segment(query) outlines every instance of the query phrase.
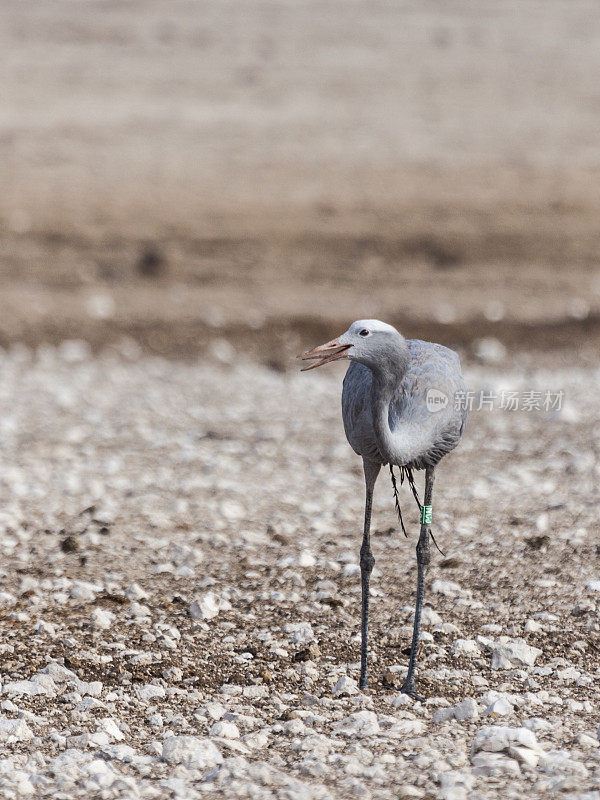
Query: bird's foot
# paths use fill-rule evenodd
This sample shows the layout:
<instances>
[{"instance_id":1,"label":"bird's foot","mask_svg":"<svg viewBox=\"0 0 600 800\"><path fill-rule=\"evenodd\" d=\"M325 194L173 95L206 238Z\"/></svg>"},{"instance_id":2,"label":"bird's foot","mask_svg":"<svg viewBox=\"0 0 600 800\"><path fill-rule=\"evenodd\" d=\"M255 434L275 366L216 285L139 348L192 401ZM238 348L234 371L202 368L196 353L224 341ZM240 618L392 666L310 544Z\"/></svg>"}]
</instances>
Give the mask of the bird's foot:
<instances>
[{"instance_id":1,"label":"bird's foot","mask_svg":"<svg viewBox=\"0 0 600 800\"><path fill-rule=\"evenodd\" d=\"M361 675L359 682L359 689L362 690L368 688L368 680L366 675Z\"/></svg>"},{"instance_id":2,"label":"bird's foot","mask_svg":"<svg viewBox=\"0 0 600 800\"><path fill-rule=\"evenodd\" d=\"M414 685L414 681L405 681L400 690L402 694L403 693L407 695L415 700L423 702L425 698L417 693Z\"/></svg>"}]
</instances>

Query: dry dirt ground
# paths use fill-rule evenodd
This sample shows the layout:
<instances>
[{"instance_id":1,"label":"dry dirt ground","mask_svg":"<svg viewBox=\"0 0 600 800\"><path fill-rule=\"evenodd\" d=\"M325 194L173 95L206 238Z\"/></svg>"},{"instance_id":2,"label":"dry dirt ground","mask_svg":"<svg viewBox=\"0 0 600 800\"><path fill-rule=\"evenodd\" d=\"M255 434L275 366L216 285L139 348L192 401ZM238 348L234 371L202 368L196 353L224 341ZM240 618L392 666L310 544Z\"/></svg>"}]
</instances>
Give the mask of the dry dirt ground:
<instances>
[{"instance_id":1,"label":"dry dirt ground","mask_svg":"<svg viewBox=\"0 0 600 800\"><path fill-rule=\"evenodd\" d=\"M600 16L589 1L402 3L333 0L234 2L22 2L0 7L0 509L0 794L4 797L196 798L472 800L561 797L567 800L600 800L598 725L600 662L597 427L600 328L599 213ZM473 390L565 392L561 411L473 411L463 444L441 464L436 485L434 532L444 555L433 553L418 679L425 702L408 701L398 690L407 662L415 579L416 512L405 486L402 496L412 535L404 540L395 519L389 477L382 473L376 492L370 689L356 691L360 596L357 566L364 495L359 461L345 442L340 417L341 368L296 375L289 357L344 330L353 318L386 318L407 334L458 346Z\"/></svg>"},{"instance_id":2,"label":"dry dirt ground","mask_svg":"<svg viewBox=\"0 0 600 800\"><path fill-rule=\"evenodd\" d=\"M20 345L1 355L0 425L2 430L0 639L2 688L0 784L3 796L124 797L378 798L599 797L600 769L597 728L600 628L598 621L598 492L596 400L589 387L600 378L599 369L536 367L528 360L512 360L509 367L470 367L467 379L472 390L564 391L562 411L473 411L463 444L441 464L436 488L434 529L439 546L429 577L418 683L427 700L413 703L397 692L407 661L415 576L416 512L405 486L402 495L411 536L405 541L395 520L389 477L382 473L376 492L370 690L356 692L360 598L357 566L362 510L360 462L345 442L339 412L341 368L304 375L283 374L242 359L233 366L212 361L190 364L143 356L130 340L95 358L81 341L31 351ZM480 745L487 726L507 726L503 742ZM464 718L456 719L452 710L468 697Z\"/></svg>"}]
</instances>

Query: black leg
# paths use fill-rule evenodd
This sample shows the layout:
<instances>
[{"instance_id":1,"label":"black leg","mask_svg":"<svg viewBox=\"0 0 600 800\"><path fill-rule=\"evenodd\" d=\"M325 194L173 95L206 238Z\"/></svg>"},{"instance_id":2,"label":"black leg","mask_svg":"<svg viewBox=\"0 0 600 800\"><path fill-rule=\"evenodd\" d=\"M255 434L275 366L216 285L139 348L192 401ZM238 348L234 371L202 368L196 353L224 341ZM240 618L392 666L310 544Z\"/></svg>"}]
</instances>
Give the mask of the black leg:
<instances>
[{"instance_id":1,"label":"black leg","mask_svg":"<svg viewBox=\"0 0 600 800\"><path fill-rule=\"evenodd\" d=\"M362 690L368 686L367 672L368 630L370 577L375 562L370 545L370 526L374 485L381 466L367 461L363 462L365 476L366 490L364 525L363 538L360 553L361 585L362 592L361 619L361 668L359 685Z\"/></svg>"},{"instance_id":2,"label":"black leg","mask_svg":"<svg viewBox=\"0 0 600 800\"><path fill-rule=\"evenodd\" d=\"M424 699L415 693L414 674L419 643L420 625L424 594L426 574L430 563L429 524L426 520L427 515L426 511L422 518L419 539L416 547L418 575L414 624L408 672L401 691L417 699ZM427 467L425 482L424 509L431 508L434 476L434 467Z\"/></svg>"}]
</instances>

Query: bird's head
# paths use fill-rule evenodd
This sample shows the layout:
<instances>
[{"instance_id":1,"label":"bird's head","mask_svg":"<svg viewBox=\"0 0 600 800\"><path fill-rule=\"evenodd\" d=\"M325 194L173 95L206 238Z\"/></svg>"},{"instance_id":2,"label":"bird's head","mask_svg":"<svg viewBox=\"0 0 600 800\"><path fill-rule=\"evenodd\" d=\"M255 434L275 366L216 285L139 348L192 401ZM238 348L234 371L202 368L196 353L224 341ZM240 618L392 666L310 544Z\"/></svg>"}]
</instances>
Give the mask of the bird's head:
<instances>
[{"instance_id":1,"label":"bird's head","mask_svg":"<svg viewBox=\"0 0 600 800\"><path fill-rule=\"evenodd\" d=\"M310 360L314 362L301 370L305 371L341 359L355 360L372 369L398 352L398 347L405 347L405 341L401 334L391 325L374 319L363 319L354 322L347 331L337 338L303 353L298 357L304 360Z\"/></svg>"}]
</instances>

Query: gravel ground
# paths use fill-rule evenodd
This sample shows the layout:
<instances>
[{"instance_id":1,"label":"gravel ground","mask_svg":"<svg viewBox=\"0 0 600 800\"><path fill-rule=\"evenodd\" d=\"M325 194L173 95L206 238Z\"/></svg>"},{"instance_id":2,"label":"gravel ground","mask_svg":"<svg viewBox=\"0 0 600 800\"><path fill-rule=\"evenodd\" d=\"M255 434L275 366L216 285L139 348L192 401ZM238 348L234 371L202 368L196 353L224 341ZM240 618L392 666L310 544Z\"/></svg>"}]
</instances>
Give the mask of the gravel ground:
<instances>
[{"instance_id":1,"label":"gravel ground","mask_svg":"<svg viewBox=\"0 0 600 800\"><path fill-rule=\"evenodd\" d=\"M600 377L600 368L555 369L531 362L473 366L467 373L472 389L564 390L562 411L474 411L462 446L442 462L436 484L434 530L444 556L436 552L428 583L418 685L427 699L417 703L398 693L407 662L415 576L416 511L405 487L402 491L413 537L406 541L398 531L388 477L382 474L376 492L372 618L371 688L358 692L359 581L357 571L363 495L360 462L345 442L340 417L341 368L304 375L279 373L243 360L233 365L227 345L215 349L216 360L192 364L144 357L131 341L94 358L85 344L73 341L31 352L20 345L0 355L0 439L2 450L0 541L3 559L0 605L1 644L0 791L3 797L128 797L377 798L488 798L600 798L600 763L597 734L599 625L596 606L600 582L596 539L598 490L596 402L589 389Z\"/></svg>"}]
</instances>

